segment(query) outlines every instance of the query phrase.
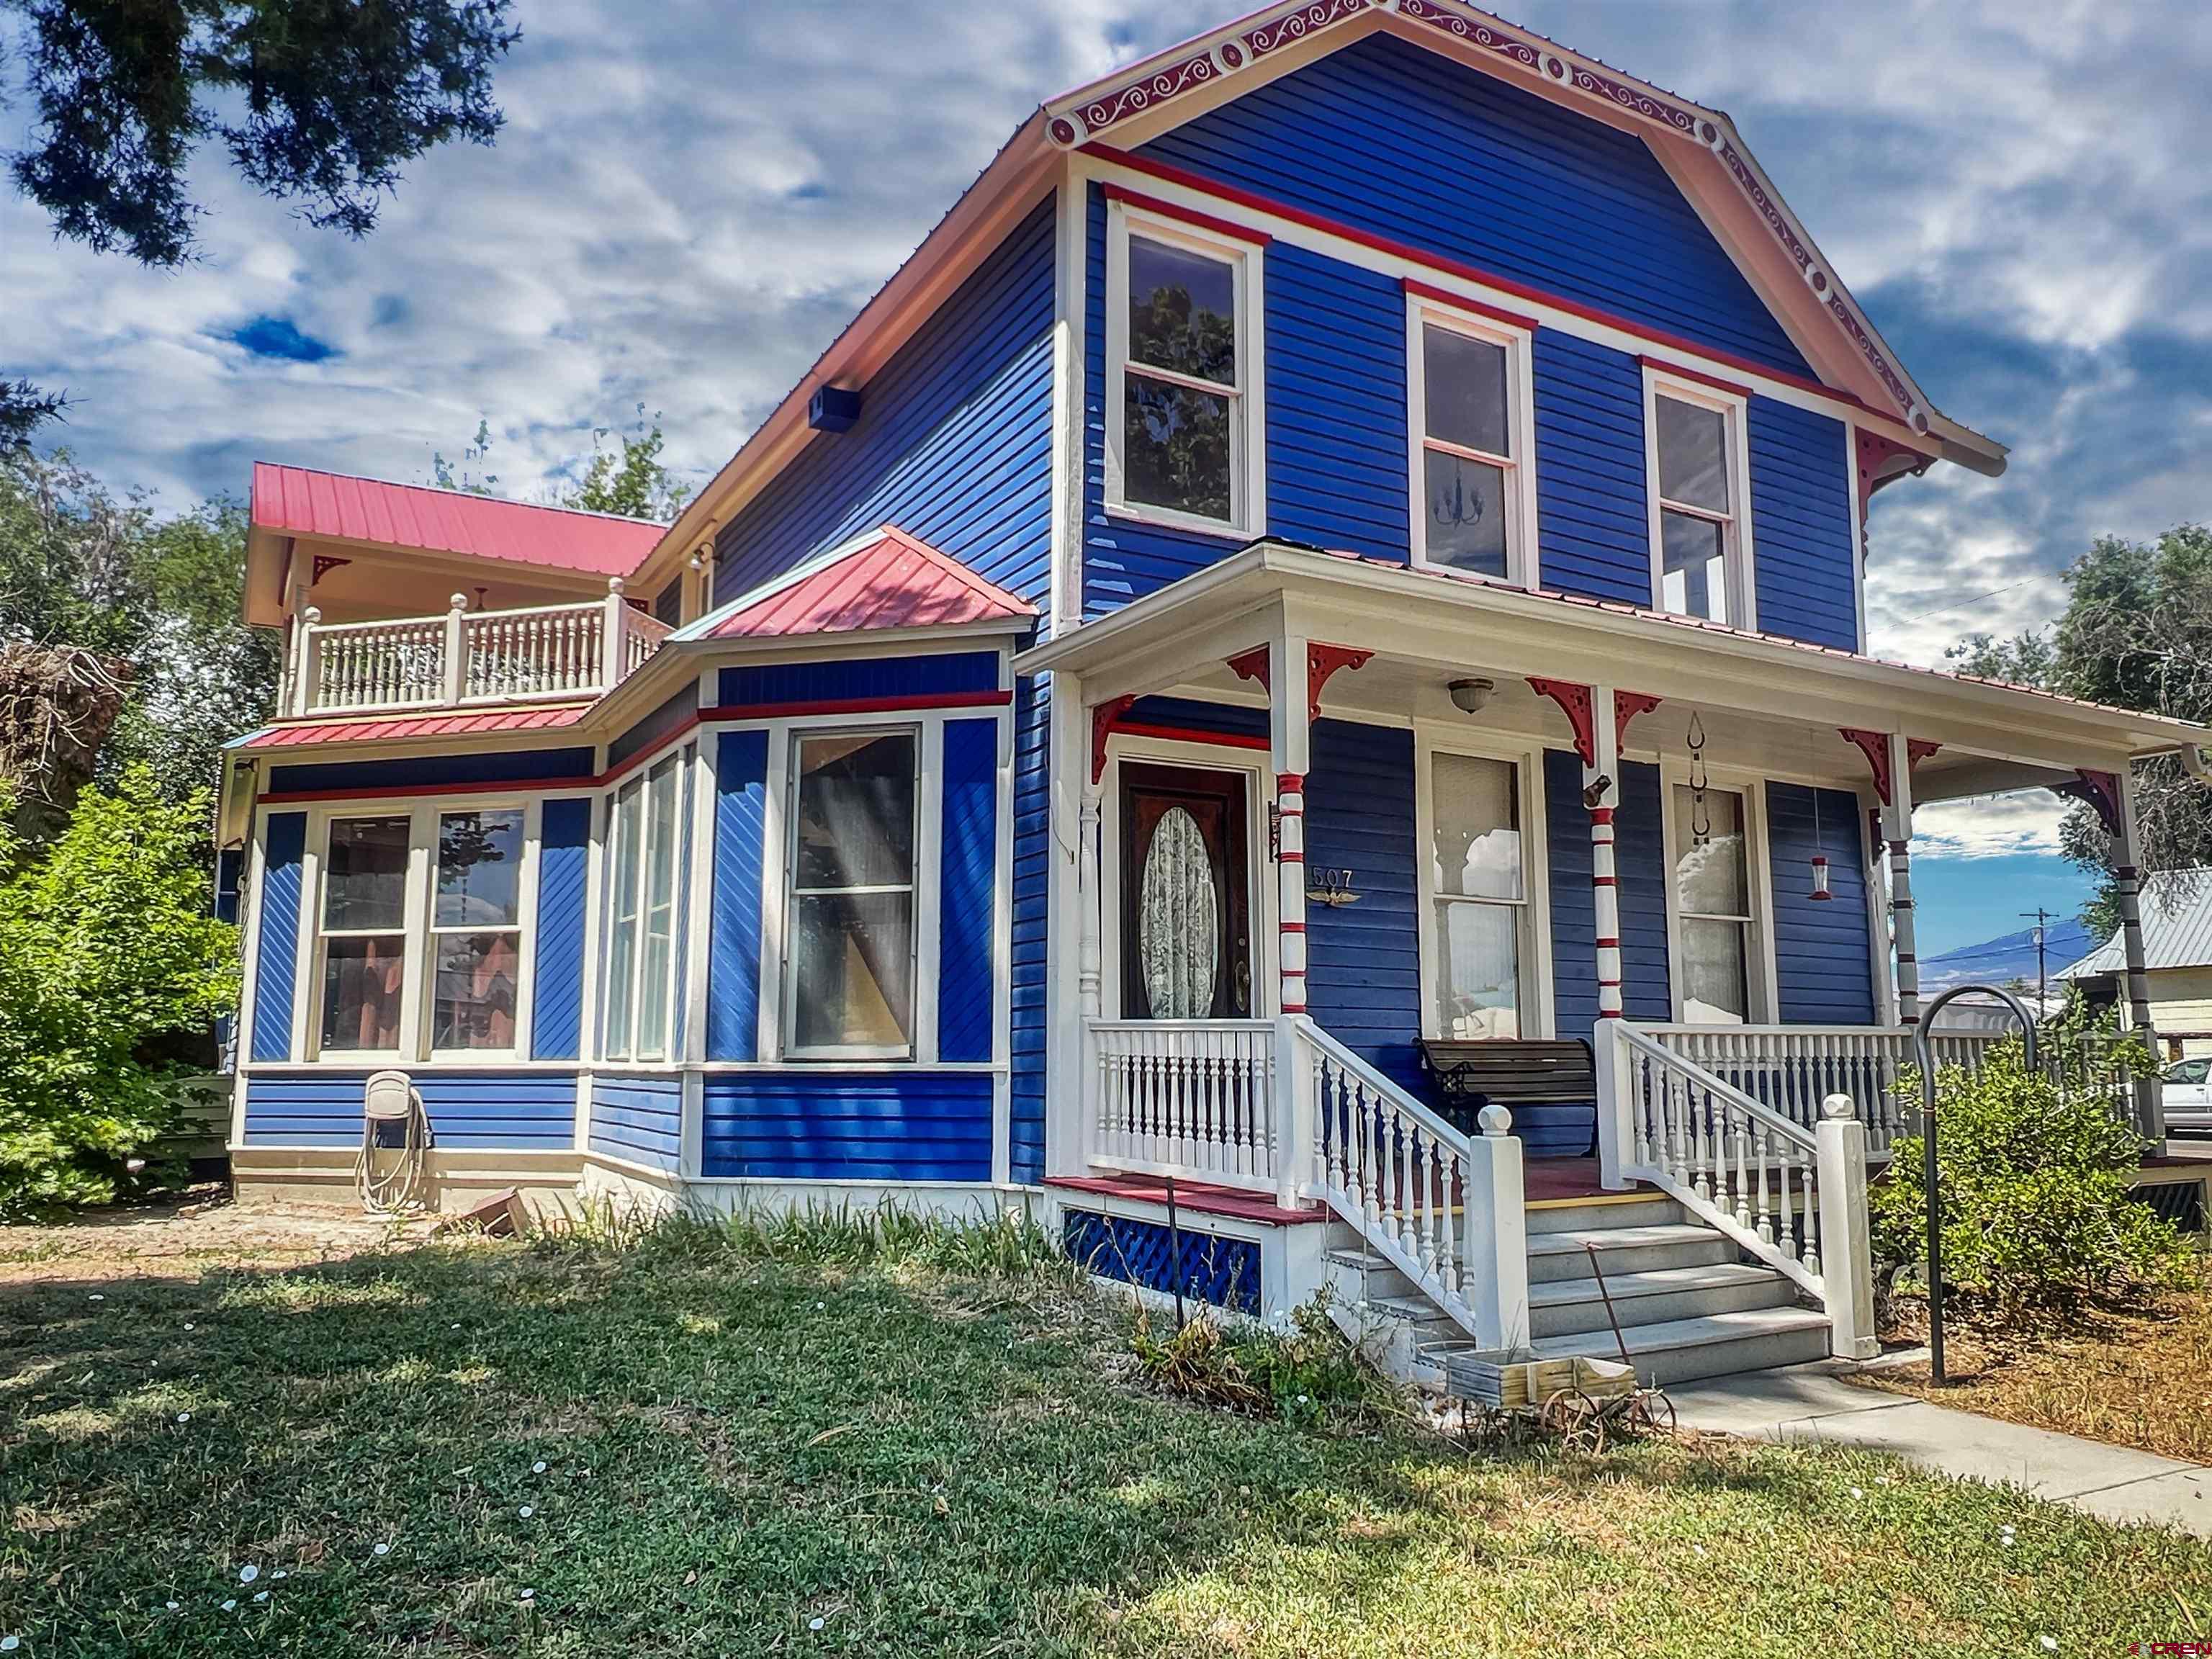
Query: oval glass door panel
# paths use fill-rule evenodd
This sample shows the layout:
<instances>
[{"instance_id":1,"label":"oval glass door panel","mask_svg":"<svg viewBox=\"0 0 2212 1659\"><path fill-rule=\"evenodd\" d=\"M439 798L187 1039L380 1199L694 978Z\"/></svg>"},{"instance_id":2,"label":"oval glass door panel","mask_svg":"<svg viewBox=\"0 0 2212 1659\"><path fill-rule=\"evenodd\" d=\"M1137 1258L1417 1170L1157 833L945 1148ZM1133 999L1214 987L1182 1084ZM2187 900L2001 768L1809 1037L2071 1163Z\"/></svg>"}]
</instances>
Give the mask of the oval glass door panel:
<instances>
[{"instance_id":1,"label":"oval glass door panel","mask_svg":"<svg viewBox=\"0 0 2212 1659\"><path fill-rule=\"evenodd\" d=\"M1159 818L1145 859L1139 896L1139 939L1143 981L1152 1017L1165 1020L1206 1018L1212 1012L1219 954L1218 895L1215 872L1204 835L1188 809L1171 805Z\"/></svg>"}]
</instances>

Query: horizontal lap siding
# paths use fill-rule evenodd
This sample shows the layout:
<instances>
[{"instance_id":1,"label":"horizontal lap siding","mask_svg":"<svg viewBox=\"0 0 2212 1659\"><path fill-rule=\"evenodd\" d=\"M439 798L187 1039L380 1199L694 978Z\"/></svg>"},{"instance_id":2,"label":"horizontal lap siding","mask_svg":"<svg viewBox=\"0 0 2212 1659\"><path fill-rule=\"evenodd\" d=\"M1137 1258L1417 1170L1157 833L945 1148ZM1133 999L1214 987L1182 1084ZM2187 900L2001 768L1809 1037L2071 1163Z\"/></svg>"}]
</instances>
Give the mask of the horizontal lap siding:
<instances>
[{"instance_id":1,"label":"horizontal lap siding","mask_svg":"<svg viewBox=\"0 0 2212 1659\"><path fill-rule=\"evenodd\" d=\"M453 1151L568 1151L574 1146L576 1085L571 1072L540 1072L447 1075L417 1071L413 1077L432 1128L434 1147ZM358 1147L362 1138L363 1090L369 1072L358 1070L276 1077L254 1076L247 1083L245 1144L255 1147Z\"/></svg>"},{"instance_id":2,"label":"horizontal lap siding","mask_svg":"<svg viewBox=\"0 0 2212 1659\"><path fill-rule=\"evenodd\" d=\"M1766 789L1779 1019L1787 1024L1872 1025L1876 1018L1865 871L1863 863L1858 798L1847 791L1820 790L1816 825L1813 789L1771 781ZM1832 899L1824 902L1811 900L1811 859L1818 851L1828 859Z\"/></svg>"},{"instance_id":3,"label":"horizontal lap siding","mask_svg":"<svg viewBox=\"0 0 2212 1659\"><path fill-rule=\"evenodd\" d=\"M1142 147L1140 154L1356 228L1795 374L1810 376L1809 366L1641 139L1413 45L1378 33L1206 113Z\"/></svg>"},{"instance_id":4,"label":"horizontal lap siding","mask_svg":"<svg viewBox=\"0 0 2212 1659\"><path fill-rule=\"evenodd\" d=\"M592 1152L670 1173L678 1172L681 1159L682 1079L672 1073L629 1078L601 1075L593 1079L589 1146Z\"/></svg>"},{"instance_id":5,"label":"horizontal lap siding","mask_svg":"<svg viewBox=\"0 0 2212 1659\"><path fill-rule=\"evenodd\" d=\"M300 811L269 814L264 825L264 856L257 933L257 951L250 1054L256 1062L282 1061L290 1057L307 816Z\"/></svg>"},{"instance_id":6,"label":"horizontal lap siding","mask_svg":"<svg viewBox=\"0 0 2212 1659\"><path fill-rule=\"evenodd\" d=\"M1535 335L1532 357L1536 431L1535 452L1542 584L1559 591L1642 605L1651 604L1650 535L1646 489L1642 367L1632 356L1551 330Z\"/></svg>"},{"instance_id":7,"label":"horizontal lap siding","mask_svg":"<svg viewBox=\"0 0 2212 1659\"><path fill-rule=\"evenodd\" d=\"M1847 650L1859 647L1850 498L1852 479L1845 425L1834 418L1763 397L1749 402L1748 419L1753 553L1759 627L1765 631Z\"/></svg>"},{"instance_id":8,"label":"horizontal lap siding","mask_svg":"<svg viewBox=\"0 0 2212 1659\"><path fill-rule=\"evenodd\" d=\"M657 746L683 727L698 710L696 678L687 682L683 688L610 743L607 751L611 768Z\"/></svg>"},{"instance_id":9,"label":"horizontal lap siding","mask_svg":"<svg viewBox=\"0 0 2212 1659\"><path fill-rule=\"evenodd\" d=\"M574 1060L580 1053L586 896L592 805L581 798L547 800L542 806L537 922L532 987L532 1053L538 1060Z\"/></svg>"},{"instance_id":10,"label":"horizontal lap siding","mask_svg":"<svg viewBox=\"0 0 2212 1659\"><path fill-rule=\"evenodd\" d=\"M995 719L947 721L944 733L938 1018L939 1059L947 1062L982 1062L993 1058L995 971L999 722Z\"/></svg>"},{"instance_id":11,"label":"horizontal lap siding","mask_svg":"<svg viewBox=\"0 0 2212 1659\"><path fill-rule=\"evenodd\" d=\"M1018 682L1014 708L1013 858L1009 1042L1009 1154L1011 1178L1020 1182L1036 1182L1044 1174L1047 1024L1047 935L1051 860L1054 854L1050 829L1050 676L1038 676Z\"/></svg>"},{"instance_id":12,"label":"horizontal lap siding","mask_svg":"<svg viewBox=\"0 0 2212 1659\"><path fill-rule=\"evenodd\" d=\"M718 676L717 698L722 708L746 708L996 691L1001 685L1000 653L985 651L776 663L726 668Z\"/></svg>"},{"instance_id":13,"label":"horizontal lap siding","mask_svg":"<svg viewBox=\"0 0 2212 1659\"><path fill-rule=\"evenodd\" d=\"M1345 907L1308 905L1309 1009L1318 1024L1400 1083L1417 1087L1421 1022L1413 741L1409 732L1328 720L1313 726L1306 799L1309 870L1349 867L1360 901Z\"/></svg>"},{"instance_id":14,"label":"horizontal lap siding","mask_svg":"<svg viewBox=\"0 0 2212 1659\"><path fill-rule=\"evenodd\" d=\"M1410 556L1407 306L1400 282L1285 243L1271 246L1265 258L1267 443L1269 532L1276 537L1402 562Z\"/></svg>"},{"instance_id":15,"label":"horizontal lap siding","mask_svg":"<svg viewBox=\"0 0 2212 1659\"><path fill-rule=\"evenodd\" d=\"M359 790L403 791L410 787L562 781L587 781L594 775L593 753L588 747L488 753L446 754L401 759L276 767L271 769L267 789L276 794Z\"/></svg>"},{"instance_id":16,"label":"horizontal lap siding","mask_svg":"<svg viewBox=\"0 0 2212 1659\"><path fill-rule=\"evenodd\" d=\"M787 570L807 556L889 522L961 561L982 575L1036 601L1049 589L1054 208L1049 198L1030 214L865 386L860 422L845 434L817 434L719 535L715 599L721 604Z\"/></svg>"},{"instance_id":17,"label":"horizontal lap siding","mask_svg":"<svg viewBox=\"0 0 2212 1659\"><path fill-rule=\"evenodd\" d=\"M991 1177L994 1082L988 1074L902 1073L853 1074L825 1071L757 1076L710 1075L705 1081L702 1173L707 1176L806 1180L986 1182Z\"/></svg>"},{"instance_id":18,"label":"horizontal lap siding","mask_svg":"<svg viewBox=\"0 0 2212 1659\"><path fill-rule=\"evenodd\" d=\"M1270 711L1265 707L1219 703L1194 699L1152 696L1141 697L1121 717L1124 725L1147 726L1209 735L1266 738L1270 732Z\"/></svg>"}]
</instances>

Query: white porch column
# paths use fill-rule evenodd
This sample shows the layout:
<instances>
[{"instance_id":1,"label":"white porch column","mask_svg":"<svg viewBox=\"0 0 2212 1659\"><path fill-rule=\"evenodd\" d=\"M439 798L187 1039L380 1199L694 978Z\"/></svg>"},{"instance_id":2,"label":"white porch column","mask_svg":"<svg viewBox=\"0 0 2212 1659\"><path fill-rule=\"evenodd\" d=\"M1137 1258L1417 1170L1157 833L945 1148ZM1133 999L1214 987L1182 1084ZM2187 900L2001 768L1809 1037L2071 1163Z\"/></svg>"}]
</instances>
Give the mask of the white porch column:
<instances>
[{"instance_id":1,"label":"white porch column","mask_svg":"<svg viewBox=\"0 0 2212 1659\"><path fill-rule=\"evenodd\" d=\"M2152 1018L2140 908L2140 836L2134 775L2130 768L2112 775L2112 866L2119 910L2130 1029L2158 1059L2158 1038ZM2135 1081L2137 1127L2156 1147L2164 1144L2165 1127L2160 1084L2155 1073Z\"/></svg>"},{"instance_id":2,"label":"white porch column","mask_svg":"<svg viewBox=\"0 0 2212 1659\"><path fill-rule=\"evenodd\" d=\"M1271 760L1276 780L1276 864L1279 905L1278 971L1279 1010L1285 1015L1304 1015L1307 1011L1306 884L1304 823L1306 774L1310 764L1310 641L1286 629L1273 643L1271 672Z\"/></svg>"},{"instance_id":3,"label":"white porch column","mask_svg":"<svg viewBox=\"0 0 2212 1659\"><path fill-rule=\"evenodd\" d=\"M1097 793L1092 770L1093 721L1080 678L1063 670L1051 675L1048 690L1049 721L1047 857L1048 916L1046 939L1046 1054L1044 1118L1044 1173L1050 1177L1088 1174L1089 1097L1096 1072L1086 1019L1096 1017L1100 1005ZM1086 983L1083 965L1087 934L1092 966Z\"/></svg>"},{"instance_id":4,"label":"white porch column","mask_svg":"<svg viewBox=\"0 0 2212 1659\"><path fill-rule=\"evenodd\" d=\"M1921 1014L1914 903L1911 883L1910 842L1912 811L1912 757L1911 742L1901 732L1886 734L1889 788L1883 814L1883 831L1889 858L1893 925L1896 952L1897 998L1899 1024L1908 1026L1917 1024Z\"/></svg>"},{"instance_id":5,"label":"white porch column","mask_svg":"<svg viewBox=\"0 0 2212 1659\"><path fill-rule=\"evenodd\" d=\"M1835 1093L1824 1098L1815 1130L1816 1185L1824 1297L1831 1320L1831 1355L1856 1360L1873 1359L1880 1351L1874 1312L1873 1273L1866 1161L1866 1130L1850 1096Z\"/></svg>"},{"instance_id":6,"label":"white porch column","mask_svg":"<svg viewBox=\"0 0 2212 1659\"><path fill-rule=\"evenodd\" d=\"M1601 1022L1623 1018L1624 975L1621 953L1614 813L1620 798L1618 728L1614 689L1610 687L1589 688L1589 734L1582 772L1586 800L1595 803L1589 807L1598 1004Z\"/></svg>"}]
</instances>

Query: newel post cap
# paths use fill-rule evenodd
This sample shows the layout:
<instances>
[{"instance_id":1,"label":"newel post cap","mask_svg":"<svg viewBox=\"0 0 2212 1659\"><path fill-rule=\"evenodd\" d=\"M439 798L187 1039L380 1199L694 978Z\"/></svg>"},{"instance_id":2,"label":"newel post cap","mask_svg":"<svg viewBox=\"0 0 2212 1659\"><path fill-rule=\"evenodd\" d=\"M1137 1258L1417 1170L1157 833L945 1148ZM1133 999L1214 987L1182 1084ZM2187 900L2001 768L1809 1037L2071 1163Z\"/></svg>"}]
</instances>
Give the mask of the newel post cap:
<instances>
[{"instance_id":1,"label":"newel post cap","mask_svg":"<svg viewBox=\"0 0 2212 1659\"><path fill-rule=\"evenodd\" d=\"M617 575L608 578L608 592L613 595L620 595L625 591L624 579Z\"/></svg>"},{"instance_id":2,"label":"newel post cap","mask_svg":"<svg viewBox=\"0 0 2212 1659\"><path fill-rule=\"evenodd\" d=\"M1503 1137L1508 1133L1512 1121L1510 1111L1502 1106L1492 1103L1483 1107L1478 1115L1478 1123L1484 1137Z\"/></svg>"},{"instance_id":3,"label":"newel post cap","mask_svg":"<svg viewBox=\"0 0 2212 1659\"><path fill-rule=\"evenodd\" d=\"M1856 1113L1856 1104L1850 1097L1839 1091L1825 1096L1821 1104L1821 1115L1827 1120L1841 1120L1855 1118Z\"/></svg>"}]
</instances>

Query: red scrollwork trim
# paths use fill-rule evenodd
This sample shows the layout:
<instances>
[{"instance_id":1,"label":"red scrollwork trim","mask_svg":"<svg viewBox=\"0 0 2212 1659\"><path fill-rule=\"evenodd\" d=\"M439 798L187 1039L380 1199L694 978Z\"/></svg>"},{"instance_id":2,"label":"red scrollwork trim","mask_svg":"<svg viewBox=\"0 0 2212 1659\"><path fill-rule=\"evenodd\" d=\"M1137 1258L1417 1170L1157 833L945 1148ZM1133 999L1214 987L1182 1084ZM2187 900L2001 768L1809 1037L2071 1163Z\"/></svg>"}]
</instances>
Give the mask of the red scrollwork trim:
<instances>
[{"instance_id":1,"label":"red scrollwork trim","mask_svg":"<svg viewBox=\"0 0 2212 1659\"><path fill-rule=\"evenodd\" d=\"M1318 719L1321 697L1327 682L1340 669L1356 670L1372 659L1372 651L1313 641L1308 644L1308 712L1310 722Z\"/></svg>"},{"instance_id":2,"label":"red scrollwork trim","mask_svg":"<svg viewBox=\"0 0 2212 1659\"><path fill-rule=\"evenodd\" d=\"M1629 691L1615 690L1614 695L1615 736L1616 745L1624 741L1629 725L1638 715L1656 710L1662 705L1662 699L1656 696Z\"/></svg>"},{"instance_id":3,"label":"red scrollwork trim","mask_svg":"<svg viewBox=\"0 0 2212 1659\"><path fill-rule=\"evenodd\" d=\"M2054 786L2054 793L2068 798L2081 800L2091 805L2108 835L2117 836L2120 833L2123 809L2120 779L2117 774L2078 769L2075 781Z\"/></svg>"},{"instance_id":4,"label":"red scrollwork trim","mask_svg":"<svg viewBox=\"0 0 2212 1659\"><path fill-rule=\"evenodd\" d=\"M1245 33L1240 40L1254 61L1284 46L1292 44L1311 33L1372 8L1376 0L1318 0Z\"/></svg>"},{"instance_id":5,"label":"red scrollwork trim","mask_svg":"<svg viewBox=\"0 0 2212 1659\"><path fill-rule=\"evenodd\" d=\"M1578 684L1532 677L1527 682L1534 691L1555 702L1565 714L1573 730L1577 751L1586 767L1596 767L1593 693L1590 687Z\"/></svg>"},{"instance_id":6,"label":"red scrollwork trim","mask_svg":"<svg viewBox=\"0 0 2212 1659\"><path fill-rule=\"evenodd\" d=\"M1886 806L1892 802L1892 779L1887 733L1854 728L1838 728L1839 735L1861 750L1869 763L1878 799Z\"/></svg>"},{"instance_id":7,"label":"red scrollwork trim","mask_svg":"<svg viewBox=\"0 0 2212 1659\"><path fill-rule=\"evenodd\" d=\"M1115 698L1097 706L1093 713L1091 781L1094 787L1102 780L1106 760L1108 743L1114 729L1137 700L1133 696Z\"/></svg>"},{"instance_id":8,"label":"red scrollwork trim","mask_svg":"<svg viewBox=\"0 0 2212 1659\"><path fill-rule=\"evenodd\" d=\"M1226 665L1239 678L1254 682L1264 689L1271 689L1270 647L1263 645L1226 659Z\"/></svg>"},{"instance_id":9,"label":"red scrollwork trim","mask_svg":"<svg viewBox=\"0 0 2212 1659\"><path fill-rule=\"evenodd\" d=\"M1088 133L1092 137L1125 119L1141 114L1155 103L1211 82L1221 73L1211 52L1203 52L1103 94L1081 107L1077 112Z\"/></svg>"},{"instance_id":10,"label":"red scrollwork trim","mask_svg":"<svg viewBox=\"0 0 2212 1659\"><path fill-rule=\"evenodd\" d=\"M319 583L326 574L332 569L349 564L352 561L349 557L319 554L313 556L311 584Z\"/></svg>"}]
</instances>

